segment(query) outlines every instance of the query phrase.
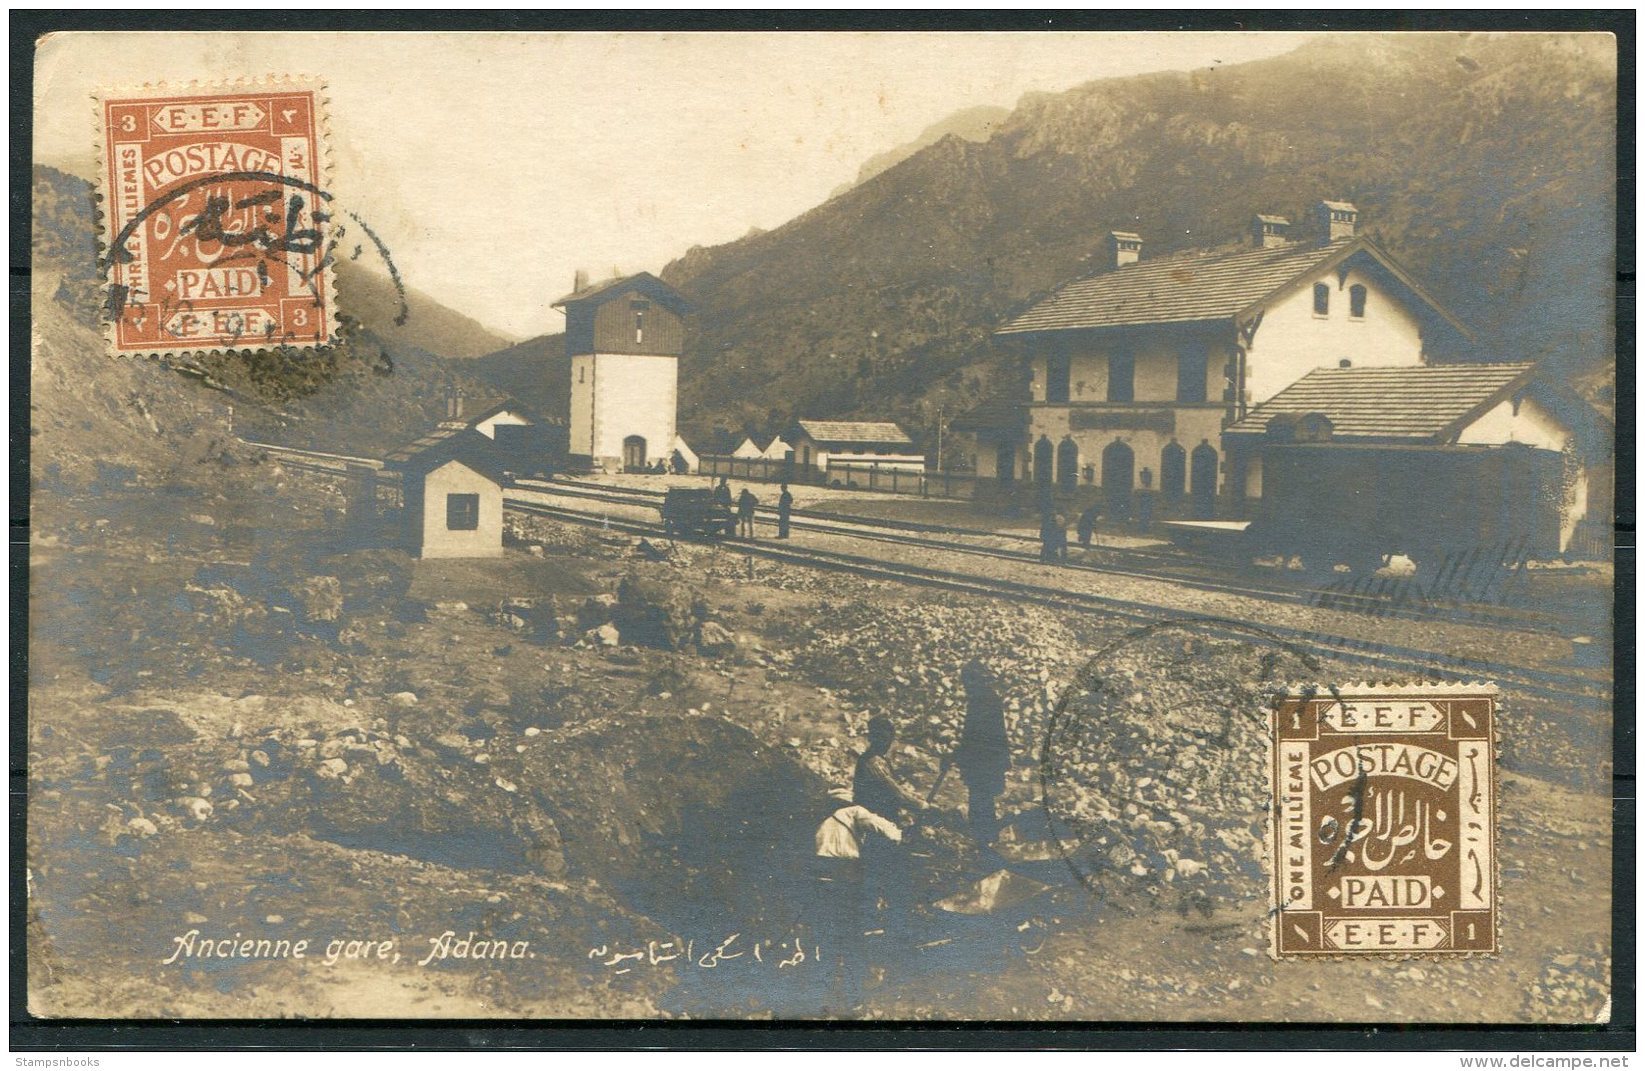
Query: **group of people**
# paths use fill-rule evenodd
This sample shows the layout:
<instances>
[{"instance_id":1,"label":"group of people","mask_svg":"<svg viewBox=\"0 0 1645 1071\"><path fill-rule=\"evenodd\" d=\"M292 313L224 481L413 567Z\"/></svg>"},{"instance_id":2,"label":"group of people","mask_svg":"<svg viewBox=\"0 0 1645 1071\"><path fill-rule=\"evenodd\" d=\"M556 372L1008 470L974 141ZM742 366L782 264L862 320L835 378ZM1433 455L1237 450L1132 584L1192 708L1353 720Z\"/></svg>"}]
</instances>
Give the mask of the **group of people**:
<instances>
[{"instance_id":1,"label":"group of people","mask_svg":"<svg viewBox=\"0 0 1645 1071\"><path fill-rule=\"evenodd\" d=\"M967 794L966 820L971 835L982 853L990 854L999 829L996 807L1011 764L1003 704L994 676L979 660L971 660L960 673L966 697L966 717L956 746L942 761L936 782L924 800L900 785L886 761L897 736L892 721L882 715L872 718L867 727L867 745L855 764L852 786L832 789L824 819L814 835L817 896L814 918L830 950L825 954L835 995L847 1008L859 1002L862 976L865 970L864 935L871 928L890 936L906 929L913 902L913 876L903 844L906 831L938 810L932 802L948 770L957 769Z\"/></svg>"},{"instance_id":2,"label":"group of people","mask_svg":"<svg viewBox=\"0 0 1645 1071\"><path fill-rule=\"evenodd\" d=\"M1042 561L1052 563L1066 562L1068 553L1068 543L1065 518L1047 505L1042 508L1042 516L1040 533ZM1101 503L1094 503L1079 515L1076 525L1076 532L1081 548L1090 548L1101 511Z\"/></svg>"},{"instance_id":3,"label":"group of people","mask_svg":"<svg viewBox=\"0 0 1645 1071\"><path fill-rule=\"evenodd\" d=\"M731 518L727 523L726 534L751 540L756 538L755 519L759 501L751 489L745 487L734 501L728 478L721 476L714 490L715 501L726 509ZM790 535L793 497L786 482L781 485L778 501L777 539L788 539Z\"/></svg>"}]
</instances>

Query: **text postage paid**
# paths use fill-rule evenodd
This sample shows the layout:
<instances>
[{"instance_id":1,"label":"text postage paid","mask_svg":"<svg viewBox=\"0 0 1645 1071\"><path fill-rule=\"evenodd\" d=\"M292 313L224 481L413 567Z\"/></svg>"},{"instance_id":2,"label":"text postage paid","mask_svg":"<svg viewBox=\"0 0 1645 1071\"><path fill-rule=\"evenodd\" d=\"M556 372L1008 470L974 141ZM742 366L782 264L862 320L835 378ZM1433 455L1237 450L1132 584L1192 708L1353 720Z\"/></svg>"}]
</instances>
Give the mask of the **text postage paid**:
<instances>
[{"instance_id":1,"label":"text postage paid","mask_svg":"<svg viewBox=\"0 0 1645 1071\"><path fill-rule=\"evenodd\" d=\"M1496 950L1494 723L1496 694L1493 688L1415 688L1367 688L1288 695L1274 707L1273 789L1274 953L1289 956L1492 952Z\"/></svg>"},{"instance_id":2,"label":"text postage paid","mask_svg":"<svg viewBox=\"0 0 1645 1071\"><path fill-rule=\"evenodd\" d=\"M317 87L284 83L276 87L143 95L111 95L100 100L105 169L107 305L110 345L114 353L143 353L271 346L314 347L330 339L335 318L325 231L330 218L320 186L324 159L322 97Z\"/></svg>"}]
</instances>

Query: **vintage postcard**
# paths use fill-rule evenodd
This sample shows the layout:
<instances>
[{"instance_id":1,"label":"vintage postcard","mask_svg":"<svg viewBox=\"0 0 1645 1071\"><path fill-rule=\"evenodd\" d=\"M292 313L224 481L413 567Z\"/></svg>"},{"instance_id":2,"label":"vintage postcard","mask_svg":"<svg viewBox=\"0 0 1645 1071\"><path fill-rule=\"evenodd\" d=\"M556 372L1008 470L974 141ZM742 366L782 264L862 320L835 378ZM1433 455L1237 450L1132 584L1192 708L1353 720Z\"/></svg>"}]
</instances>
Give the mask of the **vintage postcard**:
<instances>
[{"instance_id":1,"label":"vintage postcard","mask_svg":"<svg viewBox=\"0 0 1645 1071\"><path fill-rule=\"evenodd\" d=\"M1618 403L1615 348L1617 40L1607 33L129 33L48 33L35 44L28 436L27 1010L38 1019L824 1020L1596 1025L1612 1020L1613 617Z\"/></svg>"}]
</instances>

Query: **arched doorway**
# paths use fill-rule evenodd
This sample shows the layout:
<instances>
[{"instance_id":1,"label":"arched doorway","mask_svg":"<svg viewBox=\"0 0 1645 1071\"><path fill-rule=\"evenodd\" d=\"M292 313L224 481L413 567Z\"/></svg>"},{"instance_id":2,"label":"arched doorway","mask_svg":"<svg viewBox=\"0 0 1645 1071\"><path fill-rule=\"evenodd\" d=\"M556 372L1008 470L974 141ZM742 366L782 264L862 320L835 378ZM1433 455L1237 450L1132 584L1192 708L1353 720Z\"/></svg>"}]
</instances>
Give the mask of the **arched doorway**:
<instances>
[{"instance_id":1,"label":"arched doorway","mask_svg":"<svg viewBox=\"0 0 1645 1071\"><path fill-rule=\"evenodd\" d=\"M1173 439L1162 449L1160 465L1160 489L1164 497L1169 500L1179 500L1186 492L1187 461L1187 451Z\"/></svg>"},{"instance_id":2,"label":"arched doorway","mask_svg":"<svg viewBox=\"0 0 1645 1071\"><path fill-rule=\"evenodd\" d=\"M1134 454L1131 448L1123 442L1116 440L1102 451L1102 476L1101 481L1109 517L1118 520L1128 520L1131 513L1131 504L1134 475Z\"/></svg>"},{"instance_id":3,"label":"arched doorway","mask_svg":"<svg viewBox=\"0 0 1645 1071\"><path fill-rule=\"evenodd\" d=\"M647 456L647 443L644 437L637 435L630 435L623 440L622 449L622 460L624 469L632 471L644 468Z\"/></svg>"},{"instance_id":4,"label":"arched doorway","mask_svg":"<svg viewBox=\"0 0 1645 1071\"><path fill-rule=\"evenodd\" d=\"M1079 449L1077 443L1070 437L1066 437L1058 444L1056 464L1058 488L1064 492L1072 492L1077 489L1079 469Z\"/></svg>"},{"instance_id":5,"label":"arched doorway","mask_svg":"<svg viewBox=\"0 0 1645 1071\"><path fill-rule=\"evenodd\" d=\"M1198 519L1208 519L1214 516L1218 459L1217 451L1205 440L1192 451L1191 460L1190 486L1193 516Z\"/></svg>"},{"instance_id":6,"label":"arched doorway","mask_svg":"<svg viewBox=\"0 0 1645 1071\"><path fill-rule=\"evenodd\" d=\"M1053 479L1054 448L1048 437L1042 435L1035 444L1033 455L1033 480L1045 488L1049 488Z\"/></svg>"},{"instance_id":7,"label":"arched doorway","mask_svg":"<svg viewBox=\"0 0 1645 1071\"><path fill-rule=\"evenodd\" d=\"M1016 444L1009 442L1002 442L997 445L995 463L996 478L1001 485L1009 485L1013 483L1015 478L1016 454Z\"/></svg>"}]
</instances>

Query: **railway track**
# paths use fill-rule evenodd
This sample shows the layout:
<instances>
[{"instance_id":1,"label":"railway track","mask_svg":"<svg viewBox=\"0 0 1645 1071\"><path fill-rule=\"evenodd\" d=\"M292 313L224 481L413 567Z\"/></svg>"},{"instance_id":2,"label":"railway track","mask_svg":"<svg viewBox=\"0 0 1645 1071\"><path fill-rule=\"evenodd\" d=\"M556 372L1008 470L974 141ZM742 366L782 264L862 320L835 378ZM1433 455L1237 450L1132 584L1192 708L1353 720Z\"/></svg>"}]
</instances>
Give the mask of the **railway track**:
<instances>
[{"instance_id":1,"label":"railway track","mask_svg":"<svg viewBox=\"0 0 1645 1071\"><path fill-rule=\"evenodd\" d=\"M1013 581L987 578L935 568L813 548L778 547L767 543L737 543L736 552L787 563L966 594L986 596L1081 613L1098 613L1140 626L1168 620L1195 620L1208 633L1236 639L1249 638L1246 632L1190 612L1168 610L1152 604ZM1263 624L1262 630L1307 652L1407 674L1492 680L1517 693L1588 707L1610 708L1610 689L1592 678L1550 670L1540 670L1289 627ZM525 514L667 540L662 524L597 515L566 507L512 500L509 506Z\"/></svg>"},{"instance_id":2,"label":"railway track","mask_svg":"<svg viewBox=\"0 0 1645 1071\"><path fill-rule=\"evenodd\" d=\"M736 543L736 551L765 559L966 594L1003 598L1075 612L1094 612L1143 626L1171 618L1204 620L1203 616L1137 601L876 558L863 555L766 543ZM1521 693L1588 707L1610 707L1612 694L1607 683L1584 675L1518 666L1289 627L1263 625L1275 637L1323 655L1400 672L1490 679ZM1038 560L1032 553L931 538L923 533L943 528L894 521L895 527L870 519L825 519L796 511L791 522L801 530L1021 562ZM586 526L605 527L657 539L669 539L661 523L623 518L513 497L505 498L510 510ZM582 482L521 480L517 488L607 505L655 509L661 493ZM1073 568L1122 577L1166 582L1202 590L1307 605L1310 592L1211 582L1079 562ZM276 454L289 466L334 475L345 474L350 464L381 465L370 459L251 442ZM1457 614L1444 611L1393 613L1397 608L1370 605L1375 597L1363 596L1371 613L1459 623ZM1000 536L983 530L948 528L945 533ZM1221 633L1233 639L1244 635L1228 628ZM1215 635L1219 630L1214 621L1203 626ZM1494 623L1474 617L1467 624ZM1036 541L1006 533L1003 538ZM770 518L775 510L761 510Z\"/></svg>"},{"instance_id":3,"label":"railway track","mask_svg":"<svg viewBox=\"0 0 1645 1071\"><path fill-rule=\"evenodd\" d=\"M1399 602L1373 594L1333 591L1308 587L1238 583L1188 574L1179 568L1140 568L1071 559L1062 568L1134 580L1163 581L1202 591L1380 616L1417 620L1487 624L1520 631L1564 634L1560 621L1551 615L1477 604L1423 606ZM935 534L962 534L970 537L1039 546L1037 537L947 526L927 526L797 510L791 514L791 525L798 530L1024 563L1039 563L1038 551L934 538ZM573 481L518 480L515 485L523 489L626 506L655 509L662 502L662 492ZM776 509L762 506L758 514L774 522ZM1157 555L1132 555L1132 559L1159 560Z\"/></svg>"}]
</instances>

